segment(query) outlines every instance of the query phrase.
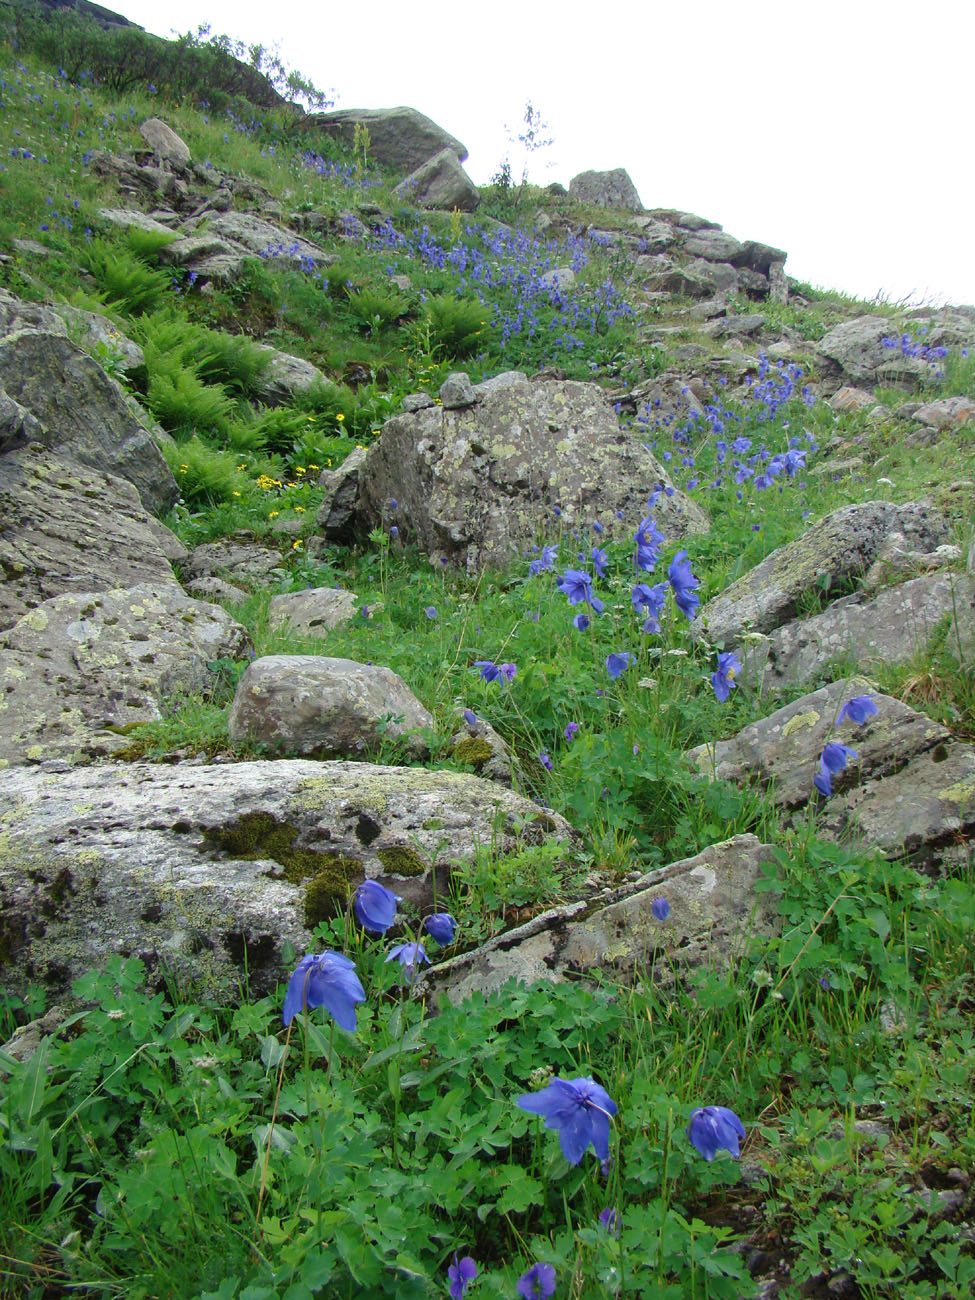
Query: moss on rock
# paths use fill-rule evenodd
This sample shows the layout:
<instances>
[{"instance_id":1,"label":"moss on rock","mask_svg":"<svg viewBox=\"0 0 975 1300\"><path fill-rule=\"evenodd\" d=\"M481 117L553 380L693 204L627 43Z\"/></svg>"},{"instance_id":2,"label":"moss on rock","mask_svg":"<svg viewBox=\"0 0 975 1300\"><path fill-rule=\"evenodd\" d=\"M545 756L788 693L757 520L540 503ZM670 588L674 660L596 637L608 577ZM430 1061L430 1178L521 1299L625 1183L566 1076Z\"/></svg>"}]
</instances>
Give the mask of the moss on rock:
<instances>
[{"instance_id":1,"label":"moss on rock","mask_svg":"<svg viewBox=\"0 0 975 1300\"><path fill-rule=\"evenodd\" d=\"M405 845L394 845L378 849L377 856L385 871L391 874L407 877L421 876L427 871L427 865L423 858L413 849Z\"/></svg>"}]
</instances>

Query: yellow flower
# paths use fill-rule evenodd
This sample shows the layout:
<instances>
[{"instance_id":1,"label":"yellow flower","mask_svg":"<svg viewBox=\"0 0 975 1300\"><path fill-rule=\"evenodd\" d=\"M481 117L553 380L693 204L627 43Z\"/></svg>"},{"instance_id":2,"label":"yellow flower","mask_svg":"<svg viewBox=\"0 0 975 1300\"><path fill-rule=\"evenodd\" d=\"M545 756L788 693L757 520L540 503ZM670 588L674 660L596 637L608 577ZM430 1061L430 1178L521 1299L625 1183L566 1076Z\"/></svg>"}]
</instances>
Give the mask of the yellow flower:
<instances>
[{"instance_id":1,"label":"yellow flower","mask_svg":"<svg viewBox=\"0 0 975 1300\"><path fill-rule=\"evenodd\" d=\"M295 466L295 474L306 474L306 467L302 466Z\"/></svg>"},{"instance_id":2,"label":"yellow flower","mask_svg":"<svg viewBox=\"0 0 975 1300\"><path fill-rule=\"evenodd\" d=\"M345 415L342 413L337 413L335 418L337 422L343 422L345 419Z\"/></svg>"},{"instance_id":3,"label":"yellow flower","mask_svg":"<svg viewBox=\"0 0 975 1300\"><path fill-rule=\"evenodd\" d=\"M235 497L240 497L241 493L237 490L233 490L231 494Z\"/></svg>"},{"instance_id":4,"label":"yellow flower","mask_svg":"<svg viewBox=\"0 0 975 1300\"><path fill-rule=\"evenodd\" d=\"M247 467L246 462L237 466L238 472L246 470Z\"/></svg>"},{"instance_id":5,"label":"yellow flower","mask_svg":"<svg viewBox=\"0 0 975 1300\"><path fill-rule=\"evenodd\" d=\"M309 463L308 470L316 470L320 469L319 464Z\"/></svg>"},{"instance_id":6,"label":"yellow flower","mask_svg":"<svg viewBox=\"0 0 975 1300\"><path fill-rule=\"evenodd\" d=\"M268 518L272 519L278 516L280 512L276 510L269 513Z\"/></svg>"},{"instance_id":7,"label":"yellow flower","mask_svg":"<svg viewBox=\"0 0 975 1300\"><path fill-rule=\"evenodd\" d=\"M300 550L303 545L302 539L298 539L292 543L292 550Z\"/></svg>"},{"instance_id":8,"label":"yellow flower","mask_svg":"<svg viewBox=\"0 0 975 1300\"><path fill-rule=\"evenodd\" d=\"M294 509L296 513L304 513L306 509L305 507L299 505L295 505Z\"/></svg>"}]
</instances>

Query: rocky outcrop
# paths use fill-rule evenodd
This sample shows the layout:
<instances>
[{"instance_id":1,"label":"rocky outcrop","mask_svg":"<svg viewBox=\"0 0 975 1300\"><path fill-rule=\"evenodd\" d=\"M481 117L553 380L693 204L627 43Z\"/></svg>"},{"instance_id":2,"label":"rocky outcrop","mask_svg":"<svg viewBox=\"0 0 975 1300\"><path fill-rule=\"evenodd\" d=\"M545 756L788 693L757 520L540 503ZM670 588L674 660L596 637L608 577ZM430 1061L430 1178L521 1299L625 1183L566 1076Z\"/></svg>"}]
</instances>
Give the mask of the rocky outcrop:
<instances>
[{"instance_id":1,"label":"rocky outcrop","mask_svg":"<svg viewBox=\"0 0 975 1300\"><path fill-rule=\"evenodd\" d=\"M397 674L385 667L361 664L351 660L310 655L271 655L253 661L240 681L227 724L231 741L248 740L273 753L314 757L359 756L385 743L402 749L411 759L422 759L430 752L426 733L434 729L434 721Z\"/></svg>"},{"instance_id":2,"label":"rocky outcrop","mask_svg":"<svg viewBox=\"0 0 975 1300\"><path fill-rule=\"evenodd\" d=\"M142 122L139 128L140 134L145 142L162 162L184 167L189 164L191 157L189 148L177 133L163 121L155 116Z\"/></svg>"},{"instance_id":3,"label":"rocky outcrop","mask_svg":"<svg viewBox=\"0 0 975 1300\"><path fill-rule=\"evenodd\" d=\"M172 562L187 554L176 536L144 511L133 484L57 457L36 443L0 457L0 628L7 627L44 600L68 592L92 592L147 582L160 587L173 583Z\"/></svg>"},{"instance_id":4,"label":"rocky outcrop","mask_svg":"<svg viewBox=\"0 0 975 1300\"><path fill-rule=\"evenodd\" d=\"M903 383L915 384L929 373L927 365L919 357L905 356L899 347L899 327L888 318L868 315L835 326L816 345L818 352L842 376L842 382L869 385Z\"/></svg>"},{"instance_id":5,"label":"rocky outcrop","mask_svg":"<svg viewBox=\"0 0 975 1300\"><path fill-rule=\"evenodd\" d=\"M355 593L339 588L313 588L305 590L281 594L272 597L268 609L268 627L273 630L286 628L299 636L320 636L348 621L357 614L358 599Z\"/></svg>"},{"instance_id":6,"label":"rocky outcrop","mask_svg":"<svg viewBox=\"0 0 975 1300\"><path fill-rule=\"evenodd\" d=\"M553 380L534 382L518 379L477 395L474 405L453 409L432 405L388 420L378 441L369 448L360 469L356 528L363 536L379 523L394 523L389 501L396 500L395 523L403 540L415 542L435 559L461 565L471 574L512 560L537 539L540 524L566 530L590 520L618 521L632 532L646 514L648 497L659 486L672 487L663 467L642 443L620 429L617 417L597 385ZM660 496L657 508L660 526L670 539L707 531L708 521L699 507L678 489Z\"/></svg>"},{"instance_id":7,"label":"rocky outcrop","mask_svg":"<svg viewBox=\"0 0 975 1300\"><path fill-rule=\"evenodd\" d=\"M449 148L445 148L422 164L393 189L394 198L411 202L422 208L454 210L473 213L480 201L479 191L464 171L456 153Z\"/></svg>"},{"instance_id":8,"label":"rocky outcrop","mask_svg":"<svg viewBox=\"0 0 975 1300\"><path fill-rule=\"evenodd\" d=\"M655 870L622 888L552 909L467 953L440 963L422 976L417 993L444 992L456 1004L474 992L493 993L511 978L524 983L557 982L602 973L617 983L651 982L665 988L673 985L680 972L704 965L727 968L752 937L771 938L780 928L772 896L755 891L762 865L771 859L771 850L752 835L743 835L705 849L702 853ZM667 903L668 913L662 920L653 909Z\"/></svg>"},{"instance_id":9,"label":"rocky outcrop","mask_svg":"<svg viewBox=\"0 0 975 1300\"><path fill-rule=\"evenodd\" d=\"M112 754L128 745L127 734L135 725L159 719L164 702L188 695L208 695L218 681L207 665L216 660L241 658L251 644L247 632L220 608L191 599L172 580L167 584L144 584L130 588L59 596L40 604L0 635L0 767L55 758L88 760Z\"/></svg>"},{"instance_id":10,"label":"rocky outcrop","mask_svg":"<svg viewBox=\"0 0 975 1300\"><path fill-rule=\"evenodd\" d=\"M345 911L351 892L364 878L376 878L402 898L406 916L433 904L432 875L435 866L443 899L451 871L459 875L479 844L495 843L500 853L552 838L571 840L569 825L502 787L465 774L349 763L318 763L296 760L202 766L104 765L67 771L17 767L0 773L0 985L13 994L41 983L54 998L67 993L73 980L117 954L139 954L159 984L166 976L189 983L202 996L236 1002L243 979L255 997L267 994L288 972L282 953L312 951L315 924Z\"/></svg>"},{"instance_id":11,"label":"rocky outcrop","mask_svg":"<svg viewBox=\"0 0 975 1300\"><path fill-rule=\"evenodd\" d=\"M642 212L643 206L633 183L625 169L617 168L606 171L589 171L577 174L569 183L569 196L576 202L608 208Z\"/></svg>"},{"instance_id":12,"label":"rocky outcrop","mask_svg":"<svg viewBox=\"0 0 975 1300\"><path fill-rule=\"evenodd\" d=\"M321 131L351 146L355 143L356 125L369 131L368 157L382 168L397 173L409 173L446 148L463 163L469 154L464 145L423 114L407 106L388 109L347 109L308 115L302 123L308 132Z\"/></svg>"}]
</instances>

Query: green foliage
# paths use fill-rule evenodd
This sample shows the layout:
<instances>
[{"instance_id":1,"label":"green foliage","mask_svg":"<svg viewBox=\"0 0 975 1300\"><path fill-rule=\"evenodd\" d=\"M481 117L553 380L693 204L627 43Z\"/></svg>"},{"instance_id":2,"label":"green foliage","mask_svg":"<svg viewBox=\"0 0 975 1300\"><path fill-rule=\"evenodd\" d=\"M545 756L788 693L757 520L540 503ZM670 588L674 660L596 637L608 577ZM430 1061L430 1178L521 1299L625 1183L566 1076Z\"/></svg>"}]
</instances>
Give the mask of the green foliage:
<instances>
[{"instance_id":1,"label":"green foliage","mask_svg":"<svg viewBox=\"0 0 975 1300\"><path fill-rule=\"evenodd\" d=\"M179 485L183 502L196 507L213 505L251 497L255 486L238 468L238 455L208 446L195 433L191 437L175 446L165 443L161 444L161 449Z\"/></svg>"},{"instance_id":2,"label":"green foliage","mask_svg":"<svg viewBox=\"0 0 975 1300\"><path fill-rule=\"evenodd\" d=\"M182 368L177 361L151 345L145 349L149 378L146 402L153 415L166 430L179 437L206 431L223 434L226 430L232 406L231 400L222 387L205 383L191 370Z\"/></svg>"},{"instance_id":3,"label":"green foliage","mask_svg":"<svg viewBox=\"0 0 975 1300\"><path fill-rule=\"evenodd\" d=\"M479 303L444 294L430 296L422 307L421 323L429 331L430 351L451 358L462 358L472 354L485 344L487 338L485 308Z\"/></svg>"},{"instance_id":4,"label":"green foliage","mask_svg":"<svg viewBox=\"0 0 975 1300\"><path fill-rule=\"evenodd\" d=\"M145 229L139 226L133 225L125 228L124 243L128 250L141 261L151 265L157 265L159 252L177 239L178 235L174 232Z\"/></svg>"},{"instance_id":5,"label":"green foliage","mask_svg":"<svg viewBox=\"0 0 975 1300\"><path fill-rule=\"evenodd\" d=\"M347 307L363 328L371 332L388 326L407 316L410 309L408 301L399 293L385 293L365 287L347 292Z\"/></svg>"},{"instance_id":6,"label":"green foliage","mask_svg":"<svg viewBox=\"0 0 975 1300\"><path fill-rule=\"evenodd\" d=\"M96 239L81 255L84 267L95 279L106 300L128 315L137 315L156 310L171 291L171 278L168 273L148 267L142 259L121 245L115 245Z\"/></svg>"}]
</instances>

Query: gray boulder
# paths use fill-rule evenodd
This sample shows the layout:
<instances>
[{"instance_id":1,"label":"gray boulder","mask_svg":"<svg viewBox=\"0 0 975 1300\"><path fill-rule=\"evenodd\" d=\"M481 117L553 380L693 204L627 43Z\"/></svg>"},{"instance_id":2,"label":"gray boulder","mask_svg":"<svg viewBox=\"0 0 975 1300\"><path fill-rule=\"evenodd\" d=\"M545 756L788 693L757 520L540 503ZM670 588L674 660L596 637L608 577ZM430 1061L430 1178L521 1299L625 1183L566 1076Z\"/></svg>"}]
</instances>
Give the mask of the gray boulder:
<instances>
[{"instance_id":1,"label":"gray boulder","mask_svg":"<svg viewBox=\"0 0 975 1300\"><path fill-rule=\"evenodd\" d=\"M140 135L157 157L165 163L173 164L179 167L185 167L190 163L191 155L188 147L178 134L162 120L155 116L144 121L139 127Z\"/></svg>"},{"instance_id":2,"label":"gray boulder","mask_svg":"<svg viewBox=\"0 0 975 1300\"><path fill-rule=\"evenodd\" d=\"M499 734L486 720L476 717L472 711L458 708L456 712L458 726L449 741L449 753L455 761L472 767L478 776L510 786L512 782L512 760L510 752Z\"/></svg>"},{"instance_id":3,"label":"gray boulder","mask_svg":"<svg viewBox=\"0 0 975 1300\"><path fill-rule=\"evenodd\" d=\"M251 585L264 583L269 579L284 574L281 552L245 536L224 538L214 542L199 545L184 559L180 566L182 577L189 582L206 577L219 577L235 584Z\"/></svg>"},{"instance_id":4,"label":"gray boulder","mask_svg":"<svg viewBox=\"0 0 975 1300\"><path fill-rule=\"evenodd\" d=\"M939 431L953 429L975 424L975 401L968 397L956 395L923 404L915 412L913 418L918 422Z\"/></svg>"},{"instance_id":5,"label":"gray boulder","mask_svg":"<svg viewBox=\"0 0 975 1300\"><path fill-rule=\"evenodd\" d=\"M463 163L469 154L464 145L423 114L407 106L388 109L346 109L305 116L303 126L310 131L322 131L350 146L354 143L356 124L366 128L369 133L368 157L381 167L396 172L408 173L447 148Z\"/></svg>"},{"instance_id":6,"label":"gray boulder","mask_svg":"<svg viewBox=\"0 0 975 1300\"><path fill-rule=\"evenodd\" d=\"M268 359L267 368L257 382L255 397L266 405L275 406L290 403L297 394L304 393L316 386L328 386L330 382L322 371L312 363L302 358L281 352L269 346L262 346L261 350Z\"/></svg>"},{"instance_id":7,"label":"gray boulder","mask_svg":"<svg viewBox=\"0 0 975 1300\"><path fill-rule=\"evenodd\" d=\"M728 967L744 950L750 938L771 938L781 927L771 895L755 891L762 865L771 859L771 849L749 834L706 848L702 853L650 872L628 886L547 911L470 952L437 964L420 978L418 994L444 991L455 1005L475 992L493 993L511 978L523 983L558 982L600 972L623 984L647 981L664 988L674 985L676 971L706 966ZM662 898L671 909L665 921L655 918L651 906Z\"/></svg>"},{"instance_id":8,"label":"gray boulder","mask_svg":"<svg viewBox=\"0 0 975 1300\"><path fill-rule=\"evenodd\" d=\"M131 378L145 375L145 362L142 348L124 334L112 320L98 313L91 312L63 303L58 303L53 309L64 321L71 339L103 366L109 358L122 373Z\"/></svg>"},{"instance_id":9,"label":"gray boulder","mask_svg":"<svg viewBox=\"0 0 975 1300\"><path fill-rule=\"evenodd\" d=\"M817 588L835 591L859 580L892 532L900 532L922 550L932 550L947 539L947 524L936 510L920 503L895 504L878 500L839 508L811 527L802 537L779 548L702 608L694 625L698 633L705 631L712 642L727 647L738 644L746 632L767 633L796 616L803 597Z\"/></svg>"},{"instance_id":10,"label":"gray boulder","mask_svg":"<svg viewBox=\"0 0 975 1300\"><path fill-rule=\"evenodd\" d=\"M306 590L277 595L271 598L268 613L268 624L271 631L287 627L296 635L309 636L321 636L351 619L357 612L357 596L352 592L339 588L315 588Z\"/></svg>"},{"instance_id":11,"label":"gray boulder","mask_svg":"<svg viewBox=\"0 0 975 1300\"><path fill-rule=\"evenodd\" d=\"M9 450L25 446L29 443L39 441L44 432L42 426L29 411L0 390L0 455Z\"/></svg>"},{"instance_id":12,"label":"gray boulder","mask_svg":"<svg viewBox=\"0 0 975 1300\"><path fill-rule=\"evenodd\" d=\"M722 228L720 224L691 213L673 209L652 209L647 211L648 217L685 231L696 232L703 230L721 231Z\"/></svg>"},{"instance_id":13,"label":"gray boulder","mask_svg":"<svg viewBox=\"0 0 975 1300\"><path fill-rule=\"evenodd\" d=\"M55 758L79 760L106 756L128 745L127 733L134 725L159 719L162 705L177 696L211 694L217 680L206 665L214 660L240 658L251 645L247 632L220 608L191 599L172 581L166 584L143 584L128 589L60 595L39 605L0 635L0 767Z\"/></svg>"},{"instance_id":14,"label":"gray boulder","mask_svg":"<svg viewBox=\"0 0 975 1300\"><path fill-rule=\"evenodd\" d=\"M348 544L353 538L359 495L359 478L366 460L366 448L356 447L335 470L322 470L317 485L325 490L317 517L317 523L325 537L332 541ZM432 399L427 398L427 404L432 404Z\"/></svg>"},{"instance_id":15,"label":"gray boulder","mask_svg":"<svg viewBox=\"0 0 975 1300\"><path fill-rule=\"evenodd\" d=\"M573 839L569 825L503 787L465 774L342 762L321 763L297 760L196 766L102 765L65 772L22 767L0 772L0 936L0 988L22 995L32 983L46 986L53 1000L67 993L73 980L117 955L139 954L160 985L166 975L188 983L200 994L236 1004L244 979L254 996L265 995L290 974L281 954L286 945L299 954L313 949L312 928L346 909L351 892L364 878L376 878L403 898L405 909L432 907L434 867L442 899L451 870L461 874L478 845L496 843L501 854L552 838Z\"/></svg>"},{"instance_id":16,"label":"gray boulder","mask_svg":"<svg viewBox=\"0 0 975 1300\"><path fill-rule=\"evenodd\" d=\"M781 268L787 260L788 255L786 251L757 241L747 240L727 260L737 267L750 269L768 276L773 266L777 265Z\"/></svg>"},{"instance_id":17,"label":"gray boulder","mask_svg":"<svg viewBox=\"0 0 975 1300\"><path fill-rule=\"evenodd\" d=\"M369 447L360 473L357 530L362 536L387 519L389 499L397 499L396 524L404 541L413 540L434 559L460 564L470 573L514 559L537 539L539 526L559 508L559 529L570 529L594 518L632 532L646 513L647 499L658 485L672 486L662 466L639 440L620 429L618 419L598 385L543 379L513 382L490 392L472 407L453 411L435 405L388 420L379 439ZM675 489L672 496L661 495L657 509L660 525L670 539L708 531L707 516L683 493Z\"/></svg>"},{"instance_id":18,"label":"gray boulder","mask_svg":"<svg viewBox=\"0 0 975 1300\"><path fill-rule=\"evenodd\" d=\"M922 359L904 356L899 346L900 328L888 318L868 315L835 326L815 345L821 355L833 363L845 379L852 380L854 384L876 385L882 383L892 384L901 382L914 383L928 374L928 368ZM884 339L896 339L895 346L885 346Z\"/></svg>"},{"instance_id":19,"label":"gray boulder","mask_svg":"<svg viewBox=\"0 0 975 1300\"><path fill-rule=\"evenodd\" d=\"M231 739L255 741L275 752L318 757L359 756L387 741L400 745L412 759L425 758L430 750L423 732L434 729L434 721L397 674L385 667L361 664L351 660L305 655L271 655L255 660L248 668L238 686L227 724Z\"/></svg>"},{"instance_id":20,"label":"gray boulder","mask_svg":"<svg viewBox=\"0 0 975 1300\"><path fill-rule=\"evenodd\" d=\"M683 251L693 257L713 262L725 262L732 263L742 249L742 244L737 239L723 231L706 228L686 236L683 245Z\"/></svg>"},{"instance_id":21,"label":"gray boulder","mask_svg":"<svg viewBox=\"0 0 975 1300\"><path fill-rule=\"evenodd\" d=\"M454 210L473 212L480 202L479 191L464 171L456 152L446 147L414 170L393 189L394 198L411 202L423 208Z\"/></svg>"},{"instance_id":22,"label":"gray boulder","mask_svg":"<svg viewBox=\"0 0 975 1300\"><path fill-rule=\"evenodd\" d=\"M576 202L609 208L642 212L643 206L633 183L625 169L617 168L609 171L589 171L578 174L570 181L569 196Z\"/></svg>"},{"instance_id":23,"label":"gray boulder","mask_svg":"<svg viewBox=\"0 0 975 1300\"><path fill-rule=\"evenodd\" d=\"M0 456L0 573L0 628L8 627L40 602L66 592L92 592L145 582L164 586L173 582L172 562L187 554L176 536L144 511L135 488L128 482L55 457L37 444Z\"/></svg>"},{"instance_id":24,"label":"gray boulder","mask_svg":"<svg viewBox=\"0 0 975 1300\"><path fill-rule=\"evenodd\" d=\"M162 515L179 497L176 481L151 434L136 417L122 388L89 356L62 334L39 330L21 330L0 339L0 387L21 406L29 410L44 430L38 440L66 457L100 471L127 479L135 486L147 511Z\"/></svg>"}]
</instances>

